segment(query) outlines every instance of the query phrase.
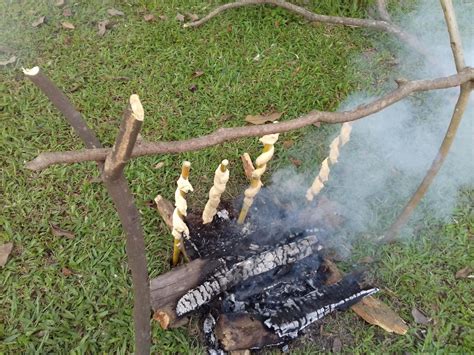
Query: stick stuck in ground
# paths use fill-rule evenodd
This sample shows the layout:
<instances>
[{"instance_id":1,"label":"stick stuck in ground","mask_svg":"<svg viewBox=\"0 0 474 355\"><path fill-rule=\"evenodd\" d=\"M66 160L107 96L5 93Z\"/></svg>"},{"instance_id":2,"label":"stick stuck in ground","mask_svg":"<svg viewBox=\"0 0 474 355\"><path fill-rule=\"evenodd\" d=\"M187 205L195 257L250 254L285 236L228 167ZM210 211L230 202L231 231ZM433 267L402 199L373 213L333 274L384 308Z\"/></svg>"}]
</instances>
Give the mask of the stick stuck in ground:
<instances>
[{"instance_id":1,"label":"stick stuck in ground","mask_svg":"<svg viewBox=\"0 0 474 355\"><path fill-rule=\"evenodd\" d=\"M321 165L320 171L318 175L313 182L312 186L307 190L306 197L308 201L312 201L317 194L324 188L324 183L329 180L330 166L336 164L338 160L340 152L339 149L347 143L350 139L350 135L352 128L352 124L349 122L347 122L342 125L340 133L330 144L330 150L329 157L324 160Z\"/></svg>"},{"instance_id":2,"label":"stick stuck in ground","mask_svg":"<svg viewBox=\"0 0 474 355\"><path fill-rule=\"evenodd\" d=\"M202 214L203 224L207 224L210 223L217 212L217 208L220 202L221 196L224 191L225 191L226 185L229 179L229 171L227 167L229 163L227 159L224 159L221 163L215 172L214 181L214 186L210 189L208 202L206 204Z\"/></svg>"},{"instance_id":3,"label":"stick stuck in ground","mask_svg":"<svg viewBox=\"0 0 474 355\"><path fill-rule=\"evenodd\" d=\"M186 255L182 241L183 236L189 236L189 230L183 218L187 215L187 203L185 197L186 193L194 190L188 179L190 171L191 163L187 161L184 161L182 167L182 171L180 177L177 182L177 188L175 192L175 209L173 213L172 220L173 225L172 234L174 238L174 246L173 250L172 263L174 266L178 264L180 254L183 253L183 255L186 259Z\"/></svg>"},{"instance_id":4,"label":"stick stuck in ground","mask_svg":"<svg viewBox=\"0 0 474 355\"><path fill-rule=\"evenodd\" d=\"M261 178L263 174L266 170L267 163L270 161L274 154L274 145L277 141L279 137L279 133L262 136L259 141L264 144L262 153L256 160L256 167L252 174L250 187L246 189L244 193L245 197L244 199L242 208L238 220L238 224L243 224L246 217L255 197L260 190L262 185Z\"/></svg>"}]
</instances>

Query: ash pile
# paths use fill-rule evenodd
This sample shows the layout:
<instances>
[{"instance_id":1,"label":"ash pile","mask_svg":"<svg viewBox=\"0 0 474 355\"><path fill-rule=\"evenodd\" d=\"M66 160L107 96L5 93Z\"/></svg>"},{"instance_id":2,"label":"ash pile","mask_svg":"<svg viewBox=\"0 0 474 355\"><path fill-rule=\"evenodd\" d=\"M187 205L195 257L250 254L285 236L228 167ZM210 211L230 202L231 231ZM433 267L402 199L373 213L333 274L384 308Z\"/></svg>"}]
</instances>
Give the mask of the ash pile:
<instances>
[{"instance_id":1,"label":"ash pile","mask_svg":"<svg viewBox=\"0 0 474 355\"><path fill-rule=\"evenodd\" d=\"M255 220L251 218L242 226L235 223L232 208L222 209L211 224L203 225L190 215L187 220L192 234L185 244L190 259L205 261L207 267L199 281L177 298L174 310L178 319L197 313L201 316L203 330L210 354L224 354L228 351L242 349L258 349L268 346L286 346L288 342L304 333L304 329L334 311L344 310L369 295L379 290L366 284L364 273L355 272L330 285L331 272L325 259L331 232L318 224L317 219L295 220L286 215L287 208L276 209L274 202L263 195L255 201L251 215L260 216L268 209L272 211L271 218Z\"/></svg>"}]
</instances>

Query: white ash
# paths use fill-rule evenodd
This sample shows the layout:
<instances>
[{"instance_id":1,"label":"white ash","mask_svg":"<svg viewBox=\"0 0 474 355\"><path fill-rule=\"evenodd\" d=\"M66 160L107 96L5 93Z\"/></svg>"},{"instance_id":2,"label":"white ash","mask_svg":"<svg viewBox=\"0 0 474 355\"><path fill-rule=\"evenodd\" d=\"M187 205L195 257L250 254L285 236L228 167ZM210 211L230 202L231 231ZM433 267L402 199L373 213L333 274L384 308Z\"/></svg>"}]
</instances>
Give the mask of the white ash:
<instances>
[{"instance_id":1,"label":"white ash","mask_svg":"<svg viewBox=\"0 0 474 355\"><path fill-rule=\"evenodd\" d=\"M230 219L229 214L229 212L225 209L223 209L219 211L218 210L217 215L218 217L224 220L228 220Z\"/></svg>"}]
</instances>

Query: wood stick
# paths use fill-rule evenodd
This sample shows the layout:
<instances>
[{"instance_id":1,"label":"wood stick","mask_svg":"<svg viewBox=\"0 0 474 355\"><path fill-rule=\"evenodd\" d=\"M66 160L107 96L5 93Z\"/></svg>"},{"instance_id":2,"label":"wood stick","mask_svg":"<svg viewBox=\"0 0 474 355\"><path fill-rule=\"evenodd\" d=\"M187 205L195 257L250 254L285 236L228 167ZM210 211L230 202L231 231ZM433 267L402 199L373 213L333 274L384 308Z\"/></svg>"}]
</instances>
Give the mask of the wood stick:
<instances>
[{"instance_id":1,"label":"wood stick","mask_svg":"<svg viewBox=\"0 0 474 355\"><path fill-rule=\"evenodd\" d=\"M104 167L104 180L115 180L122 172L131 155L143 122L144 116L144 111L140 101L138 95L131 95L129 103L123 114L123 119L114 146L106 159Z\"/></svg>"},{"instance_id":2,"label":"wood stick","mask_svg":"<svg viewBox=\"0 0 474 355\"><path fill-rule=\"evenodd\" d=\"M231 351L248 349L253 348L261 348L268 345L275 345L282 342L280 338L274 333L270 331L264 326L262 322L252 317L248 314L221 314L218 319L216 324L215 333L220 343L225 351Z\"/></svg>"},{"instance_id":3,"label":"wood stick","mask_svg":"<svg viewBox=\"0 0 474 355\"><path fill-rule=\"evenodd\" d=\"M386 331L395 333L403 336L408 331L408 327L403 319L388 306L373 296L367 296L350 308L359 316L369 323L380 327ZM325 264L330 275L327 281L327 284L332 284L337 282L343 278L343 274L334 263L327 259L326 258Z\"/></svg>"},{"instance_id":4,"label":"wood stick","mask_svg":"<svg viewBox=\"0 0 474 355\"><path fill-rule=\"evenodd\" d=\"M94 133L88 126L80 113L76 110L71 102L68 98L47 76L43 74L39 67L37 65L31 69L22 69L27 78L31 80L48 98L53 105L63 114L67 121L73 128L75 132L81 139L87 148L101 148L102 146L99 140Z\"/></svg>"},{"instance_id":5,"label":"wood stick","mask_svg":"<svg viewBox=\"0 0 474 355\"><path fill-rule=\"evenodd\" d=\"M219 261L215 260L201 259L196 259L188 263L175 268L170 271L155 278L150 281L151 306L155 312L154 318L159 321L161 326L165 329L169 327L173 327L178 325L179 320L176 314L176 305L179 299L187 292L191 289L201 284L208 276L212 272L221 265Z\"/></svg>"},{"instance_id":6,"label":"wood stick","mask_svg":"<svg viewBox=\"0 0 474 355\"><path fill-rule=\"evenodd\" d=\"M173 226L172 219L173 210L174 210L173 206L170 201L164 198L160 195L157 195L154 200L157 208L157 210L160 215L167 226L172 230Z\"/></svg>"},{"instance_id":7,"label":"wood stick","mask_svg":"<svg viewBox=\"0 0 474 355\"><path fill-rule=\"evenodd\" d=\"M277 123L231 128L221 128L210 134L186 140L162 142L144 142L136 146L132 153L132 157L136 157L168 153L178 153L198 150L240 138L258 136L275 133L280 133L298 129L320 122L333 124L354 121L378 112L391 105L416 92L444 89L458 86L474 79L474 68L466 68L456 75L428 80L407 81L401 84L394 90L376 100L349 111L332 112L314 111L295 119ZM110 150L105 148L61 152L49 152L41 153L38 157L26 164L26 168L37 171L42 170L53 164L67 164L88 161L104 161Z\"/></svg>"},{"instance_id":8,"label":"wood stick","mask_svg":"<svg viewBox=\"0 0 474 355\"><path fill-rule=\"evenodd\" d=\"M151 341L150 312L150 296L146 255L142 229L140 221L140 216L124 176L121 173L115 181L104 181L107 190L117 210L121 222L126 234L126 250L128 262L132 277L134 305L133 310L135 337L135 354L149 354ZM74 107L65 94L45 75L41 73L39 67L28 70L24 70L26 75L50 100L64 116L87 147L90 148L103 147L96 137L94 133L87 125L80 114ZM98 166L102 174L103 163L99 161Z\"/></svg>"},{"instance_id":9,"label":"wood stick","mask_svg":"<svg viewBox=\"0 0 474 355\"><path fill-rule=\"evenodd\" d=\"M251 180L253 171L255 170L255 168L249 154L248 153L244 153L241 157L242 164L244 169L245 177L246 175L247 179Z\"/></svg>"},{"instance_id":10,"label":"wood stick","mask_svg":"<svg viewBox=\"0 0 474 355\"><path fill-rule=\"evenodd\" d=\"M406 205L396 220L391 226L380 242L391 243L395 241L401 229L408 221L417 206L426 193L438 173L448 154L457 132L459 126L466 108L469 102L469 98L472 87L472 83L466 82L461 85L460 93L454 109L450 123L437 154L425 176L419 186ZM441 0L442 5L450 37L453 55L458 72L462 72L465 68L463 51L456 19L451 0Z\"/></svg>"}]
</instances>

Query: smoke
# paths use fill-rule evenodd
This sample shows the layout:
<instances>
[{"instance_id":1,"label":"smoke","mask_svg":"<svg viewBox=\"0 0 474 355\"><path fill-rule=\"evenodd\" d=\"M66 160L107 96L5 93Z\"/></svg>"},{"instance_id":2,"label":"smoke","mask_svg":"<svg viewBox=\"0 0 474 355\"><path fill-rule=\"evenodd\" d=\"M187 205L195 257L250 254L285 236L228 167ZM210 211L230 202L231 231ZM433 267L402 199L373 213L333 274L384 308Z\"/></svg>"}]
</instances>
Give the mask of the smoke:
<instances>
[{"instance_id":1,"label":"smoke","mask_svg":"<svg viewBox=\"0 0 474 355\"><path fill-rule=\"evenodd\" d=\"M342 148L339 163L332 168L329 180L321 194L340 204L340 211L347 220L345 225L349 231L357 233L380 233L389 227L418 186L437 153L449 124L459 89L454 89L418 94L367 118L354 122L351 141ZM399 65L389 76L393 77L402 76L412 80L454 74L455 68L441 6L436 2L426 0L418 4L417 9L402 19L401 26L418 37L433 56L436 66L420 60L420 56L408 48L389 48L398 59ZM459 191L464 187L472 187L474 183L473 113L472 99L445 164L408 225L413 226L421 220L450 218L459 196ZM304 200L304 193L319 170L319 162L314 162L314 169L299 175L292 169L283 169L274 174L270 190L283 198ZM474 16L474 2L457 1L456 11L464 47L466 64L472 66L474 62L473 27L470 22ZM356 92L342 103L339 110L346 110L375 99L370 93ZM355 65L368 65L367 60L358 58ZM378 43L376 47L387 47L387 43ZM393 81L386 89L394 86Z\"/></svg>"}]
</instances>

